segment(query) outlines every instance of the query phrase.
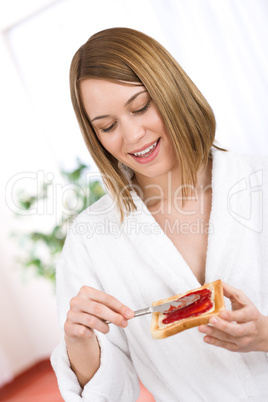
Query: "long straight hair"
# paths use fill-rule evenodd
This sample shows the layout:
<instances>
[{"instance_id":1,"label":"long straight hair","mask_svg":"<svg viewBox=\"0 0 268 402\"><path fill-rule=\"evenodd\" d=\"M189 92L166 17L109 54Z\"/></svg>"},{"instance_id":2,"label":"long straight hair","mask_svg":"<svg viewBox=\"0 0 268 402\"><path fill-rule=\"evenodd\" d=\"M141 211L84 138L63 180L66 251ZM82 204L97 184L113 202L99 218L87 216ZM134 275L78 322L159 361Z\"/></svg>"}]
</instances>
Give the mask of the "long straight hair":
<instances>
[{"instance_id":1,"label":"long straight hair","mask_svg":"<svg viewBox=\"0 0 268 402\"><path fill-rule=\"evenodd\" d=\"M191 186L195 186L197 173L200 167L205 167L208 162L215 137L215 119L213 111L202 94L181 67L165 48L152 38L138 31L127 28L112 28L101 31L90 37L88 41L78 49L73 58L70 70L70 87L72 103L87 147L101 174L108 190L117 201L122 221L125 214L136 208L130 193L130 187L127 179L118 166L118 162L102 145L98 139L85 111L81 98L79 81L90 78L106 80L122 84L123 82L143 85L147 90L162 117L179 162L182 188L182 196L188 196Z\"/></svg>"}]
</instances>

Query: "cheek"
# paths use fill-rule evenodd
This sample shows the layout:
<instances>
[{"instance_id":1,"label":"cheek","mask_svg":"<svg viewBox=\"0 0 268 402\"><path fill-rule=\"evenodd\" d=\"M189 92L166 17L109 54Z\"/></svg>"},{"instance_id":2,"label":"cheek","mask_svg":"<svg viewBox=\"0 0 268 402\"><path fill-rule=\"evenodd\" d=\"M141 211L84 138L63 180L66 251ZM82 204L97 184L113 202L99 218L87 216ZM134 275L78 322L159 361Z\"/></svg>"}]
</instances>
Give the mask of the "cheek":
<instances>
[{"instance_id":1,"label":"cheek","mask_svg":"<svg viewBox=\"0 0 268 402\"><path fill-rule=\"evenodd\" d=\"M159 110L155 110L153 114L151 116L151 122L152 128L153 126L156 131L166 132L166 130L164 122L162 117L158 111Z\"/></svg>"},{"instance_id":2,"label":"cheek","mask_svg":"<svg viewBox=\"0 0 268 402\"><path fill-rule=\"evenodd\" d=\"M114 155L119 152L119 141L115 136L111 135L98 135L98 138L101 143L105 149L109 152Z\"/></svg>"}]
</instances>

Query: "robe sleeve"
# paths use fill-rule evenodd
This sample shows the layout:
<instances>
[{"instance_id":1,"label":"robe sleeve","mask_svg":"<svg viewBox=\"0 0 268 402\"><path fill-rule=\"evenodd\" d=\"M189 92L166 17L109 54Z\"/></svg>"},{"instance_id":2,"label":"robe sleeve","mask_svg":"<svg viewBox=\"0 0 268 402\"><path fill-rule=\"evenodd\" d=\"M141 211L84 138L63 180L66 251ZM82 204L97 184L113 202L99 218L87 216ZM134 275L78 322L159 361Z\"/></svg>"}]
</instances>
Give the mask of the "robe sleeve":
<instances>
[{"instance_id":1,"label":"robe sleeve","mask_svg":"<svg viewBox=\"0 0 268 402\"><path fill-rule=\"evenodd\" d=\"M70 402L82 401L103 402L115 402L136 401L139 395L140 387L138 377L132 363L126 338L122 329L114 326L107 335L95 331L99 342L101 353L101 363L98 370L90 381L82 389L75 374L70 367L70 364L64 340L54 350L51 357L51 364L56 374L59 388L64 400ZM70 299L77 294L80 288L85 285L104 290L99 279L93 269L90 253L83 237L71 230L67 237L56 271L58 315L61 329L63 329L66 316L69 306ZM97 247L93 243L90 247Z\"/></svg>"}]
</instances>

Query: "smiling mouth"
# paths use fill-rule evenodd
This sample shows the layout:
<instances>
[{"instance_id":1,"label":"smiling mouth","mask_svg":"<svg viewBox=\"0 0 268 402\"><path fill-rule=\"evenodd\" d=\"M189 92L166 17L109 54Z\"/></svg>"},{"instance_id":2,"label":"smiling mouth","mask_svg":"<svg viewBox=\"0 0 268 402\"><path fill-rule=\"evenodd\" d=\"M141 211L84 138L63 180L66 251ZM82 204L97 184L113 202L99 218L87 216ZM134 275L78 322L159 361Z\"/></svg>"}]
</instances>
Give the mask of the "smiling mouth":
<instances>
[{"instance_id":1,"label":"smiling mouth","mask_svg":"<svg viewBox=\"0 0 268 402\"><path fill-rule=\"evenodd\" d=\"M133 153L131 154L134 155L135 157L142 158L146 158L151 155L152 151L153 152L157 145L159 141L159 138L156 142L145 149L139 152Z\"/></svg>"}]
</instances>

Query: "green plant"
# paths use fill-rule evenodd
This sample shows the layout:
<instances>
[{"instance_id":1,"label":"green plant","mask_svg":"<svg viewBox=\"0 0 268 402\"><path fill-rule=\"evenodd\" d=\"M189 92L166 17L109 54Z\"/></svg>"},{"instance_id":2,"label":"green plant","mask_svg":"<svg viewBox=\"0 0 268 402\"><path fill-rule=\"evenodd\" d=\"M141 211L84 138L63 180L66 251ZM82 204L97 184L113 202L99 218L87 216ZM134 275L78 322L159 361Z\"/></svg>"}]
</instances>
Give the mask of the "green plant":
<instances>
[{"instance_id":1,"label":"green plant","mask_svg":"<svg viewBox=\"0 0 268 402\"><path fill-rule=\"evenodd\" d=\"M89 167L77 159L77 166L74 170L70 171L61 170L61 174L64 181L63 187L72 188L73 192L65 197L60 213L60 218L50 226L49 230L40 231L35 230L25 233L12 233L22 250L22 256L18 257L18 261L23 268L30 269L38 275L48 279L55 284L55 266L64 244L68 228L72 221L78 214L105 194L101 180L97 179L88 181ZM56 185L50 181L46 183L43 179L43 183L39 183L40 187L35 194L30 194L24 190L20 190L17 194L17 198L16 203L21 211L29 212L37 209L39 203L47 202L50 196L51 187ZM24 217L17 213L20 219L32 219L30 216ZM75 197L76 199L76 208L71 207ZM39 227L38 221L42 217L38 216L34 218Z\"/></svg>"}]
</instances>

